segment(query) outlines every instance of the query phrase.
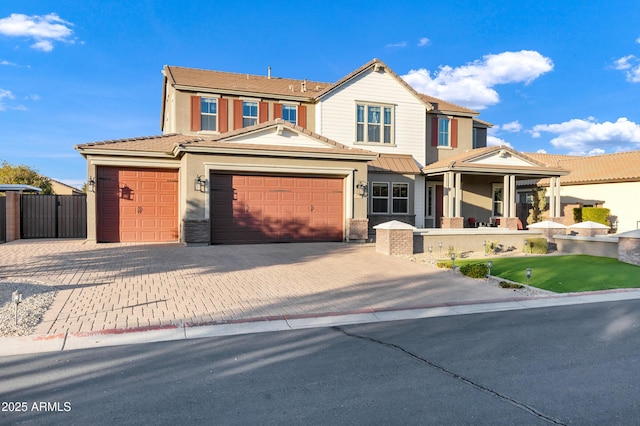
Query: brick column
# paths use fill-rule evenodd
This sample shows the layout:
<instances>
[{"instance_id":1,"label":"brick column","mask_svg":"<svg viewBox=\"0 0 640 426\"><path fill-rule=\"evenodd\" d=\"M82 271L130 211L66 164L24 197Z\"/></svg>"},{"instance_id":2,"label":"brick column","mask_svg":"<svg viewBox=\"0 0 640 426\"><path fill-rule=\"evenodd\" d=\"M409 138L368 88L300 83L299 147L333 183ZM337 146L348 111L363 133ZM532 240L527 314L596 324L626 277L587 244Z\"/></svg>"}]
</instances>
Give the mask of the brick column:
<instances>
[{"instance_id":1,"label":"brick column","mask_svg":"<svg viewBox=\"0 0 640 426\"><path fill-rule=\"evenodd\" d=\"M388 255L409 255L413 254L413 233L414 227L399 221L391 221L373 227L376 231L376 251Z\"/></svg>"},{"instance_id":2,"label":"brick column","mask_svg":"<svg viewBox=\"0 0 640 426\"><path fill-rule=\"evenodd\" d=\"M464 228L464 218L462 217L442 217L441 220L441 228L446 229L460 229Z\"/></svg>"},{"instance_id":3,"label":"brick column","mask_svg":"<svg viewBox=\"0 0 640 426\"><path fill-rule=\"evenodd\" d=\"M359 219L351 218L349 222L348 241L366 241L368 238L368 228L369 220L365 218L363 219Z\"/></svg>"}]
</instances>

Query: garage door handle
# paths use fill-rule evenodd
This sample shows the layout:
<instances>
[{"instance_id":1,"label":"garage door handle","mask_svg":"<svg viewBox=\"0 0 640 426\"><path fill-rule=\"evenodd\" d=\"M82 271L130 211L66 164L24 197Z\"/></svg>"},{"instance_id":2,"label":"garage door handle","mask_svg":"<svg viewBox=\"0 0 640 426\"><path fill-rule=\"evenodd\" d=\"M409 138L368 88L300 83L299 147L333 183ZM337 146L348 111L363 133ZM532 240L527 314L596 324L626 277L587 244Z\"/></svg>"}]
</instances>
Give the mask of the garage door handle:
<instances>
[{"instance_id":1,"label":"garage door handle","mask_svg":"<svg viewBox=\"0 0 640 426\"><path fill-rule=\"evenodd\" d=\"M314 206L312 204L311 206L311 212L315 211L314 210Z\"/></svg>"},{"instance_id":2,"label":"garage door handle","mask_svg":"<svg viewBox=\"0 0 640 426\"><path fill-rule=\"evenodd\" d=\"M250 205L245 205L245 212L249 212L251 208Z\"/></svg>"},{"instance_id":3,"label":"garage door handle","mask_svg":"<svg viewBox=\"0 0 640 426\"><path fill-rule=\"evenodd\" d=\"M137 209L137 213L140 214L143 212L143 208L140 206L138 206Z\"/></svg>"}]
</instances>

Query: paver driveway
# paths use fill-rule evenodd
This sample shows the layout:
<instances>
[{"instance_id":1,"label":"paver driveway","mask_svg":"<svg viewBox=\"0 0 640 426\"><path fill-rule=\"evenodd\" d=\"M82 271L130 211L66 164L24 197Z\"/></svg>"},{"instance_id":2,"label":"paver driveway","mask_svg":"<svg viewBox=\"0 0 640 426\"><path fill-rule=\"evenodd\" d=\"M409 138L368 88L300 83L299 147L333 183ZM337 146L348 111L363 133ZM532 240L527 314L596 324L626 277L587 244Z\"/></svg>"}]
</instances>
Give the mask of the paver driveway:
<instances>
[{"instance_id":1,"label":"paver driveway","mask_svg":"<svg viewBox=\"0 0 640 426\"><path fill-rule=\"evenodd\" d=\"M514 294L487 284L405 259L376 253L374 246L339 243L320 243L187 247L177 244L96 244L78 240L22 240L0 245L0 277L13 279L28 278L44 282L60 289L53 304L36 330L37 334L124 329L186 323L218 322L269 317L283 317L424 307L433 305L510 299Z\"/></svg>"}]
</instances>

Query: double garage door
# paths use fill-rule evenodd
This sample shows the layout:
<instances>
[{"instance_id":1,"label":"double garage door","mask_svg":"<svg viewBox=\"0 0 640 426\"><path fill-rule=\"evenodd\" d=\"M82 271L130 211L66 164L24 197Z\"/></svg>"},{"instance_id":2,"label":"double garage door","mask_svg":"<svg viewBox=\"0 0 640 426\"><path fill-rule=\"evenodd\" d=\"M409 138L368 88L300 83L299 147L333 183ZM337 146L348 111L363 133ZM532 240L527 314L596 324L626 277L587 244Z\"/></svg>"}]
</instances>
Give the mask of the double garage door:
<instances>
[{"instance_id":1,"label":"double garage door","mask_svg":"<svg viewBox=\"0 0 640 426\"><path fill-rule=\"evenodd\" d=\"M96 195L97 199L97 241L102 242L165 242L178 240L178 170L160 169L98 167Z\"/></svg>"},{"instance_id":2,"label":"double garage door","mask_svg":"<svg viewBox=\"0 0 640 426\"><path fill-rule=\"evenodd\" d=\"M218 244L311 241L342 241L344 234L344 199L343 178L213 174L210 176L211 188L211 243ZM97 201L97 240L101 242L165 242L178 240L178 170L168 169L98 167L96 195Z\"/></svg>"},{"instance_id":3,"label":"double garage door","mask_svg":"<svg viewBox=\"0 0 640 426\"><path fill-rule=\"evenodd\" d=\"M211 188L211 240L213 244L236 243L290 242L297 241L342 241L344 233L343 178L275 176L213 174L210 176Z\"/></svg>"}]
</instances>

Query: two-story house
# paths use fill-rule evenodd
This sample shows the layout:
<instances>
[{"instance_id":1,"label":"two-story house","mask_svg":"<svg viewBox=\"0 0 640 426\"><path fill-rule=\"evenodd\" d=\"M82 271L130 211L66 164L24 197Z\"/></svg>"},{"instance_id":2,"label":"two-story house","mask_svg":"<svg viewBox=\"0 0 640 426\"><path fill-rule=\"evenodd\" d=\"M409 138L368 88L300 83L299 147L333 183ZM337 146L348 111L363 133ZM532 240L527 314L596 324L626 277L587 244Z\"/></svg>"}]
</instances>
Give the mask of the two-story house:
<instances>
[{"instance_id":1,"label":"two-story house","mask_svg":"<svg viewBox=\"0 0 640 426\"><path fill-rule=\"evenodd\" d=\"M547 177L556 182L565 171L542 164L507 147L486 147L486 131L490 124L477 119L477 112L416 92L381 61L374 59L333 84L271 77L270 70L263 76L164 66L161 117L162 135L82 144L75 148L87 158L89 179L88 238L100 241L182 241L188 243L245 243L287 241L337 241L366 239L372 226L395 218L419 227L462 228L472 217L487 223L491 217L505 217L500 226L515 227L516 179Z\"/></svg>"}]
</instances>

